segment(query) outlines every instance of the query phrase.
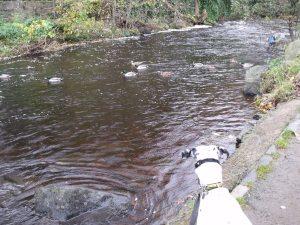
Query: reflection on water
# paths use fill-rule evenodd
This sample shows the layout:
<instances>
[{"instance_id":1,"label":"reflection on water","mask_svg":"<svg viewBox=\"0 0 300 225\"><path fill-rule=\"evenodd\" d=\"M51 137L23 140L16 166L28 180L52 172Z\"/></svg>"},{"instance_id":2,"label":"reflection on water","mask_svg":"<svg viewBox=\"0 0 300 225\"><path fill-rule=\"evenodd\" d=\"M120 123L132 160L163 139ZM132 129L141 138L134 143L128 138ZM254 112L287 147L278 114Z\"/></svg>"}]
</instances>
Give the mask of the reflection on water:
<instances>
[{"instance_id":1,"label":"reflection on water","mask_svg":"<svg viewBox=\"0 0 300 225\"><path fill-rule=\"evenodd\" d=\"M130 195L134 202L134 209L124 223L163 224L176 213L177 202L196 190L197 184L193 169L192 162L179 160L180 151L202 141L213 132L238 132L251 117L254 110L250 102L241 95L244 71L241 64L232 63L233 58L240 62L262 63L270 57L266 50L266 37L275 30L279 32L282 28L275 28L270 25L246 24L234 22L211 28L180 32L156 34L136 40L110 41L44 56L14 60L0 63L0 73L12 74L12 80L0 83L0 139L0 175L12 172L17 173L24 181L24 185L18 185L3 181L0 185L0 224L39 224L41 220L33 211L33 195L35 188L49 184L62 184L79 185L124 195ZM132 70L130 61L146 61L150 68L131 80L124 79L122 72ZM48 85L45 78L54 76L64 77L63 83L55 86ZM87 216L91 224L98 224L101 219L94 215L94 221ZM201 63L208 66L201 68L194 68L192 63ZM172 72L170 76L162 77L160 72Z\"/></svg>"}]
</instances>

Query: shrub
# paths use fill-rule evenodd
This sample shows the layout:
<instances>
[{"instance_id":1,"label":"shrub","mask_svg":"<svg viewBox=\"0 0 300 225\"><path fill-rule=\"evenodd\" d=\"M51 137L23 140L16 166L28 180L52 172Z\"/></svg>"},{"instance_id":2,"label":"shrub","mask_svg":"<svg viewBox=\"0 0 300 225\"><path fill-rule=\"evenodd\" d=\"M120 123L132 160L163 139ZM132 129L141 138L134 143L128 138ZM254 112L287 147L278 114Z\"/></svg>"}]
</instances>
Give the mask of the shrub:
<instances>
[{"instance_id":1,"label":"shrub","mask_svg":"<svg viewBox=\"0 0 300 225\"><path fill-rule=\"evenodd\" d=\"M24 31L23 31L22 27L20 27L18 23L1 23L0 26L0 40L5 41L11 41L15 39L20 39L23 35Z\"/></svg>"},{"instance_id":2,"label":"shrub","mask_svg":"<svg viewBox=\"0 0 300 225\"><path fill-rule=\"evenodd\" d=\"M55 25L52 21L48 20L40 19L32 19L30 20L26 20L24 24L20 23L19 25L23 30L23 37L26 42L33 42L39 40L39 39L54 38L56 34L55 29Z\"/></svg>"},{"instance_id":3,"label":"shrub","mask_svg":"<svg viewBox=\"0 0 300 225\"><path fill-rule=\"evenodd\" d=\"M278 0L262 0L253 5L252 10L252 14L257 15L261 17L267 17L272 18L277 17L282 14L283 6L282 8L281 2L280 4Z\"/></svg>"},{"instance_id":4,"label":"shrub","mask_svg":"<svg viewBox=\"0 0 300 225\"><path fill-rule=\"evenodd\" d=\"M58 30L62 33L63 40L69 40L74 41L92 38L92 37L101 35L103 30L103 21L96 21L94 15L98 15L95 6L99 6L97 5L101 2L92 0L78 1L69 0L67 1L61 1L59 5L57 6L56 10L58 17L56 20Z\"/></svg>"},{"instance_id":5,"label":"shrub","mask_svg":"<svg viewBox=\"0 0 300 225\"><path fill-rule=\"evenodd\" d=\"M231 13L230 17L234 19L244 19L249 17L250 15L250 8L247 0L235 0L233 1L232 2L231 9Z\"/></svg>"}]
</instances>

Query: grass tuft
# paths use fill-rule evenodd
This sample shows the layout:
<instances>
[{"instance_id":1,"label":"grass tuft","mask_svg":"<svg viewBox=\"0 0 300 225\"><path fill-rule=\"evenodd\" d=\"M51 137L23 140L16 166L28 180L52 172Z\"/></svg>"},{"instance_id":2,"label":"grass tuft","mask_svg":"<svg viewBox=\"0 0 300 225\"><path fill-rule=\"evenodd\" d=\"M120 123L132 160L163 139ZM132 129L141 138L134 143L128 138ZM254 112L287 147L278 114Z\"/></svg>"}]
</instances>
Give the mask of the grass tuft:
<instances>
[{"instance_id":1,"label":"grass tuft","mask_svg":"<svg viewBox=\"0 0 300 225\"><path fill-rule=\"evenodd\" d=\"M271 155L274 160L278 160L280 157L280 153L279 152L275 152L271 154Z\"/></svg>"},{"instance_id":2,"label":"grass tuft","mask_svg":"<svg viewBox=\"0 0 300 225\"><path fill-rule=\"evenodd\" d=\"M236 199L240 205L241 207L242 205L242 207L247 205L247 202L245 198L243 197L240 197L236 198Z\"/></svg>"},{"instance_id":3,"label":"grass tuft","mask_svg":"<svg viewBox=\"0 0 300 225\"><path fill-rule=\"evenodd\" d=\"M288 148L287 147L290 141L295 135L293 131L287 129L283 131L281 135L276 141L276 146L282 149Z\"/></svg>"},{"instance_id":4,"label":"grass tuft","mask_svg":"<svg viewBox=\"0 0 300 225\"><path fill-rule=\"evenodd\" d=\"M262 165L258 167L256 171L257 173L257 177L260 179L266 179L266 175L272 171L271 166L269 165Z\"/></svg>"}]
</instances>

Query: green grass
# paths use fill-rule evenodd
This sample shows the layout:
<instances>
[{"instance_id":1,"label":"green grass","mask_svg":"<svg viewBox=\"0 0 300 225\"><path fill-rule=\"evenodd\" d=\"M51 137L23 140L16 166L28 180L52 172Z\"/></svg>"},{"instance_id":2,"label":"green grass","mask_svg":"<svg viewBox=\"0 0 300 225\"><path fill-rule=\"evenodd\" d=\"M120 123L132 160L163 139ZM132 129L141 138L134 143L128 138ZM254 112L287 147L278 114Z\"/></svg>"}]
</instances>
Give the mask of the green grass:
<instances>
[{"instance_id":1,"label":"green grass","mask_svg":"<svg viewBox=\"0 0 300 225\"><path fill-rule=\"evenodd\" d=\"M241 207L242 205L242 207L247 205L247 202L245 198L243 197L240 197L236 198L236 199L240 205Z\"/></svg>"},{"instance_id":2,"label":"green grass","mask_svg":"<svg viewBox=\"0 0 300 225\"><path fill-rule=\"evenodd\" d=\"M293 131L287 129L283 131L281 135L276 141L275 143L277 147L281 148L282 149L288 148L287 147L290 141L295 135Z\"/></svg>"},{"instance_id":3,"label":"green grass","mask_svg":"<svg viewBox=\"0 0 300 225\"><path fill-rule=\"evenodd\" d=\"M268 94L268 101L272 102L276 102L276 103L289 100L294 96L296 90L296 86L300 79L297 75L300 71L300 59L296 58L293 62L288 65L280 58L269 62L269 68L267 72L262 75L261 89L261 93ZM261 99L259 96L255 101L256 105L261 103Z\"/></svg>"},{"instance_id":4,"label":"green grass","mask_svg":"<svg viewBox=\"0 0 300 225\"><path fill-rule=\"evenodd\" d=\"M266 175L272 171L272 169L270 165L262 165L258 167L256 171L257 175L258 178L261 179L266 179Z\"/></svg>"},{"instance_id":5,"label":"green grass","mask_svg":"<svg viewBox=\"0 0 300 225\"><path fill-rule=\"evenodd\" d=\"M284 60L280 58L269 61L269 67L268 71L261 75L261 79L260 90L262 95L256 97L254 102L257 107L264 112L277 105L277 103L287 101L295 97L296 93L299 88L300 80L300 56L287 64L286 64ZM279 140L279 146L285 145L282 142L282 140Z\"/></svg>"},{"instance_id":6,"label":"green grass","mask_svg":"<svg viewBox=\"0 0 300 225\"><path fill-rule=\"evenodd\" d=\"M280 153L279 152L275 152L271 154L271 155L274 160L278 160L280 157Z\"/></svg>"}]
</instances>

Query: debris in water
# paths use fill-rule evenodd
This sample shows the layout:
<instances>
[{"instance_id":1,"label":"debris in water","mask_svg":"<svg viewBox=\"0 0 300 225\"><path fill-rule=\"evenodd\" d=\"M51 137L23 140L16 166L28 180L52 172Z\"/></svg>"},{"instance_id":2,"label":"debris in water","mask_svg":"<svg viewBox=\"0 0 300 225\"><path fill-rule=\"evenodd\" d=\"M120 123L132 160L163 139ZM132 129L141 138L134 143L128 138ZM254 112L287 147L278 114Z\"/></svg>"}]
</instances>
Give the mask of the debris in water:
<instances>
[{"instance_id":1,"label":"debris in water","mask_svg":"<svg viewBox=\"0 0 300 225\"><path fill-rule=\"evenodd\" d=\"M239 64L239 63L235 58L231 58L230 60L230 64Z\"/></svg>"},{"instance_id":2,"label":"debris in water","mask_svg":"<svg viewBox=\"0 0 300 225\"><path fill-rule=\"evenodd\" d=\"M253 116L254 121L255 120L258 120L262 117L260 115L256 114Z\"/></svg>"},{"instance_id":3,"label":"debris in water","mask_svg":"<svg viewBox=\"0 0 300 225\"><path fill-rule=\"evenodd\" d=\"M174 75L174 73L172 72L167 71L163 72L162 71L158 73L163 77L170 77Z\"/></svg>"}]
</instances>

